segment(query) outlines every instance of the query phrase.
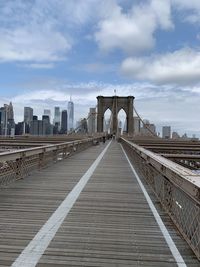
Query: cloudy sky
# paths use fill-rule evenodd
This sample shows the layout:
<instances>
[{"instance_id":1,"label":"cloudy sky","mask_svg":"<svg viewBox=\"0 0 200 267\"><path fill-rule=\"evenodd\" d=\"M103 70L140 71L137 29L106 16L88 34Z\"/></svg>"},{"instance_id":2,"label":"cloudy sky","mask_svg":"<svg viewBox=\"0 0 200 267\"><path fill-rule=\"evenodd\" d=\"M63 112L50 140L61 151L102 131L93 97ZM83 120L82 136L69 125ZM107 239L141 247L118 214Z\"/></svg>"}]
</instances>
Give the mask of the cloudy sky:
<instances>
[{"instance_id":1,"label":"cloudy sky","mask_svg":"<svg viewBox=\"0 0 200 267\"><path fill-rule=\"evenodd\" d=\"M96 95L113 95L116 88L117 95L135 95L135 106L142 117L156 124L159 130L162 125L171 125L173 130L183 133L200 135L200 25L200 0L194 0L41 0L0 0L0 105L12 101L14 106L16 122L23 119L23 106L32 106L36 115L42 114L45 107L53 110L54 105L65 109L71 94L74 102L76 119L87 116L89 107L96 106Z\"/></svg>"}]
</instances>

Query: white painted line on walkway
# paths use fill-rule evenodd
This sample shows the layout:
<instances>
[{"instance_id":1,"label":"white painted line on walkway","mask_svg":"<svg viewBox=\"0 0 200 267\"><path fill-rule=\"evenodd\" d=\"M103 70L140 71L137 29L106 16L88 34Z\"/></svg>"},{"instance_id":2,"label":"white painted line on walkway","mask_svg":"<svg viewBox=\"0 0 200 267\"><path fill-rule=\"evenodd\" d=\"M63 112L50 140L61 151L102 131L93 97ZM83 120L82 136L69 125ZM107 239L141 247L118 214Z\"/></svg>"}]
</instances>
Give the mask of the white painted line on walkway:
<instances>
[{"instance_id":1,"label":"white painted line on walkway","mask_svg":"<svg viewBox=\"0 0 200 267\"><path fill-rule=\"evenodd\" d=\"M81 192L94 172L96 168L105 154L107 150L111 143L110 141L109 143L94 162L69 194L52 215L26 247L15 261L10 267L34 267L39 261L42 255L47 248L53 238L68 214L71 209L78 198Z\"/></svg>"},{"instance_id":2,"label":"white painted line on walkway","mask_svg":"<svg viewBox=\"0 0 200 267\"><path fill-rule=\"evenodd\" d=\"M173 256L178 266L179 267L187 267L180 253L170 235L162 220L155 207L147 192L138 175L131 163L122 145L120 144L122 149L131 168L133 172L146 199L151 210L160 229Z\"/></svg>"}]
</instances>

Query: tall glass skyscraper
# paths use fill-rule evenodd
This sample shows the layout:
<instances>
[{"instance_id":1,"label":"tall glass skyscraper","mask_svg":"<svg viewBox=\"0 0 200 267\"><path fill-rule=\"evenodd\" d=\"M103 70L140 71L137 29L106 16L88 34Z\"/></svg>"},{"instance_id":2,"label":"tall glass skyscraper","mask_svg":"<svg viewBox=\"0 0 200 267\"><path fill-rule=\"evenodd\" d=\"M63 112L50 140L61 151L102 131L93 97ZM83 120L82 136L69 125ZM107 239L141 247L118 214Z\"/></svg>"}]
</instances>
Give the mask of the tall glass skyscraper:
<instances>
[{"instance_id":1,"label":"tall glass skyscraper","mask_svg":"<svg viewBox=\"0 0 200 267\"><path fill-rule=\"evenodd\" d=\"M24 107L24 122L28 124L29 126L30 124L33 119L33 109L30 107Z\"/></svg>"},{"instance_id":2,"label":"tall glass skyscraper","mask_svg":"<svg viewBox=\"0 0 200 267\"><path fill-rule=\"evenodd\" d=\"M50 116L49 117L51 123L51 110L49 109L44 109L44 115Z\"/></svg>"},{"instance_id":3,"label":"tall glass skyscraper","mask_svg":"<svg viewBox=\"0 0 200 267\"><path fill-rule=\"evenodd\" d=\"M60 125L61 123L60 122L61 120L60 107L55 107L54 110L54 117L53 124L58 126L59 130L60 129Z\"/></svg>"},{"instance_id":4,"label":"tall glass skyscraper","mask_svg":"<svg viewBox=\"0 0 200 267\"><path fill-rule=\"evenodd\" d=\"M5 135L5 136L10 135L14 136L15 129L14 114L12 103L11 101L9 104L4 104L4 106L0 108L0 132L1 132L0 134Z\"/></svg>"},{"instance_id":5,"label":"tall glass skyscraper","mask_svg":"<svg viewBox=\"0 0 200 267\"><path fill-rule=\"evenodd\" d=\"M71 99L70 97L70 101L68 103L68 130L71 131L74 129L74 104Z\"/></svg>"},{"instance_id":6,"label":"tall glass skyscraper","mask_svg":"<svg viewBox=\"0 0 200 267\"><path fill-rule=\"evenodd\" d=\"M68 123L68 119L67 110L63 110L61 114L61 132L62 134L66 134L67 132Z\"/></svg>"}]
</instances>

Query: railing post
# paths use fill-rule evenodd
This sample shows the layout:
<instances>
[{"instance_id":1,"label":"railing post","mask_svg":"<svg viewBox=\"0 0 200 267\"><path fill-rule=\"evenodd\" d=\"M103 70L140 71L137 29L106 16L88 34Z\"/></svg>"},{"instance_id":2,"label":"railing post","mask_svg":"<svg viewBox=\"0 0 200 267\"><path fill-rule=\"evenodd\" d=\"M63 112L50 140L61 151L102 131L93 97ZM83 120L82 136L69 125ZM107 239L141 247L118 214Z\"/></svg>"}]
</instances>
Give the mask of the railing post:
<instances>
[{"instance_id":1,"label":"railing post","mask_svg":"<svg viewBox=\"0 0 200 267\"><path fill-rule=\"evenodd\" d=\"M21 166L23 166L22 162L22 158L18 158L17 160L16 158L16 167L15 172L16 176L16 180L24 178L23 177L23 167Z\"/></svg>"},{"instance_id":2,"label":"railing post","mask_svg":"<svg viewBox=\"0 0 200 267\"><path fill-rule=\"evenodd\" d=\"M53 150L53 162L57 162L58 158L58 153L59 149L58 148L55 150Z\"/></svg>"},{"instance_id":3,"label":"railing post","mask_svg":"<svg viewBox=\"0 0 200 267\"><path fill-rule=\"evenodd\" d=\"M44 155L45 157L45 152L41 152L43 153L39 153L39 159L38 166L39 170L43 168L45 164L45 162L44 157L45 159Z\"/></svg>"},{"instance_id":4,"label":"railing post","mask_svg":"<svg viewBox=\"0 0 200 267\"><path fill-rule=\"evenodd\" d=\"M62 157L64 160L67 156L67 147L65 147L67 146L63 147L62 153Z\"/></svg>"}]
</instances>

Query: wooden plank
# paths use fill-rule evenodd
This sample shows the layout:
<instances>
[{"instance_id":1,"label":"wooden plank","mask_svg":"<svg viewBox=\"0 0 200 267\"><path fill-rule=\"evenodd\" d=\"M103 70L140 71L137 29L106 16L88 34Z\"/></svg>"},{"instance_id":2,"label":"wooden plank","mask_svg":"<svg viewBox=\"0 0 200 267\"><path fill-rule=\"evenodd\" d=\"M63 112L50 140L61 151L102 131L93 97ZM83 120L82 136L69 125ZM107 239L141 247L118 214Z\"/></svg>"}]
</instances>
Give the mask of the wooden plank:
<instances>
[{"instance_id":1,"label":"wooden plank","mask_svg":"<svg viewBox=\"0 0 200 267\"><path fill-rule=\"evenodd\" d=\"M111 147L77 201L65 221L38 264L39 267L52 266L154 266L177 266L159 229L143 195L119 146L117 143L113 143ZM193 254L189 249L191 257L188 255L188 262L193 262ZM197 260L194 261L199 264Z\"/></svg>"},{"instance_id":2,"label":"wooden plank","mask_svg":"<svg viewBox=\"0 0 200 267\"><path fill-rule=\"evenodd\" d=\"M113 142L110 148L83 191L47 249L37 265L39 267L90 266L110 266L125 266L172 267L177 265L159 229L145 199L117 142ZM1 190L0 197L0 266L10 266L13 262L71 190L105 146L101 145L93 147L70 158L45 169L40 172L36 172L29 177L13 184L7 189ZM147 185L147 189L151 196L181 253L188 267L198 267L199 263L188 246L175 229L166 213L162 211Z\"/></svg>"},{"instance_id":3,"label":"wooden plank","mask_svg":"<svg viewBox=\"0 0 200 267\"><path fill-rule=\"evenodd\" d=\"M11 185L6 189L1 190L0 195L0 265L6 266L10 266L12 263L30 241L66 196L72 189L92 163L97 156L102 150L104 146L96 146L90 148L86 151L78 153L64 161L60 162L40 171L37 171L30 176Z\"/></svg>"}]
</instances>

